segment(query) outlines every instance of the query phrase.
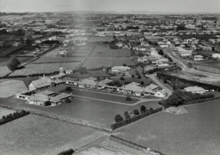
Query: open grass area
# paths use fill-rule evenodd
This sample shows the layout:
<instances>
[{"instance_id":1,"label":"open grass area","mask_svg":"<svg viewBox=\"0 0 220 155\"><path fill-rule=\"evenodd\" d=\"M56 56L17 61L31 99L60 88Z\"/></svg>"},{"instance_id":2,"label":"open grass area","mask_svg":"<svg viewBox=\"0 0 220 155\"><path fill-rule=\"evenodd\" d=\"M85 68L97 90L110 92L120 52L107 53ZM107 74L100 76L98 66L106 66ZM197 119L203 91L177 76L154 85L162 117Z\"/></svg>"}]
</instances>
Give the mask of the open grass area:
<instances>
[{"instance_id":1,"label":"open grass area","mask_svg":"<svg viewBox=\"0 0 220 155\"><path fill-rule=\"evenodd\" d=\"M51 154L52 151L57 150L64 145L68 144L73 148L80 144L85 144L87 141L86 137L87 137L94 133L95 131L91 129L78 126L50 119L32 115L29 115L13 121L3 125L0 129L0 135L1 141L0 150L0 154L5 155L15 155L13 154L19 155L42 154L48 152L47 154ZM58 154L59 152L54 153Z\"/></svg>"},{"instance_id":2,"label":"open grass area","mask_svg":"<svg viewBox=\"0 0 220 155\"><path fill-rule=\"evenodd\" d=\"M10 74L11 76L22 75L38 74L45 73L50 73L55 71L59 71L60 67L62 67L66 70L74 70L77 66L80 63L78 62L69 62L67 63L53 63L37 64L30 64L26 66L25 67L25 68L18 70L17 70L11 74Z\"/></svg>"},{"instance_id":3,"label":"open grass area","mask_svg":"<svg viewBox=\"0 0 220 155\"><path fill-rule=\"evenodd\" d=\"M57 57L57 56L59 53L61 48L59 47L56 48L50 51L43 55L41 56L44 57Z\"/></svg>"},{"instance_id":4,"label":"open grass area","mask_svg":"<svg viewBox=\"0 0 220 155\"><path fill-rule=\"evenodd\" d=\"M10 73L12 71L9 70L7 66L0 66L0 77L2 77Z\"/></svg>"},{"instance_id":5,"label":"open grass area","mask_svg":"<svg viewBox=\"0 0 220 155\"><path fill-rule=\"evenodd\" d=\"M168 113L163 112L153 115L133 124L117 130L115 134L122 138L126 139L151 148L162 152L166 154L173 155L190 155L188 154L198 155L219 154L220 150L219 146L220 142L220 131L219 133L220 125L220 117L219 113L220 107L219 102L217 99L216 101L208 102L201 104L190 106L184 107L187 113L180 115L175 115Z\"/></svg>"},{"instance_id":6,"label":"open grass area","mask_svg":"<svg viewBox=\"0 0 220 155\"><path fill-rule=\"evenodd\" d=\"M42 57L38 59L31 64L49 63L57 63L72 62L78 62L82 61L78 58L70 57L51 57L53 58L46 57Z\"/></svg>"},{"instance_id":7,"label":"open grass area","mask_svg":"<svg viewBox=\"0 0 220 155\"><path fill-rule=\"evenodd\" d=\"M90 37L87 42L90 42L88 43L93 42L105 42L105 41L109 42L113 41L113 37L111 36L107 37L109 36L92 36L94 37Z\"/></svg>"},{"instance_id":8,"label":"open grass area","mask_svg":"<svg viewBox=\"0 0 220 155\"><path fill-rule=\"evenodd\" d=\"M109 58L105 57L105 58L94 57L91 57L87 58L87 59L83 65L85 67L88 69L97 68L106 67L121 66L124 64L129 65L134 65L134 61L133 63L132 58Z\"/></svg>"},{"instance_id":9,"label":"open grass area","mask_svg":"<svg viewBox=\"0 0 220 155\"><path fill-rule=\"evenodd\" d=\"M1 49L0 56L1 57L9 56L10 54L14 54L15 52L19 52L19 50L20 50L26 45L18 45L20 46L15 46L2 50Z\"/></svg>"},{"instance_id":10,"label":"open grass area","mask_svg":"<svg viewBox=\"0 0 220 155\"><path fill-rule=\"evenodd\" d=\"M3 108L0 107L0 118L1 120L2 116L6 116L6 115L16 112L13 110L11 110Z\"/></svg>"}]
</instances>

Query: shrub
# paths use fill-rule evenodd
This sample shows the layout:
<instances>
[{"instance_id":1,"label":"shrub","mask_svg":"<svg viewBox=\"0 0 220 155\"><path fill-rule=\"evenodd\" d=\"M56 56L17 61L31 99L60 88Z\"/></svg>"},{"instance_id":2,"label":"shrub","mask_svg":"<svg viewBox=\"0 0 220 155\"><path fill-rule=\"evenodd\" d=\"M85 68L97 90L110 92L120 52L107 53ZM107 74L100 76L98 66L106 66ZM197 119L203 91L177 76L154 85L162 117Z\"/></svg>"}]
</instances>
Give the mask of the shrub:
<instances>
[{"instance_id":1,"label":"shrub","mask_svg":"<svg viewBox=\"0 0 220 155\"><path fill-rule=\"evenodd\" d=\"M115 117L115 122L119 122L123 121L123 117L121 115L117 114Z\"/></svg>"},{"instance_id":2,"label":"shrub","mask_svg":"<svg viewBox=\"0 0 220 155\"><path fill-rule=\"evenodd\" d=\"M141 81L141 85L144 85L144 81Z\"/></svg>"},{"instance_id":3,"label":"shrub","mask_svg":"<svg viewBox=\"0 0 220 155\"><path fill-rule=\"evenodd\" d=\"M65 103L71 103L71 100L68 98L66 98L65 101Z\"/></svg>"},{"instance_id":4,"label":"shrub","mask_svg":"<svg viewBox=\"0 0 220 155\"><path fill-rule=\"evenodd\" d=\"M51 101L47 101L43 104L46 106L50 106L51 105Z\"/></svg>"},{"instance_id":5,"label":"shrub","mask_svg":"<svg viewBox=\"0 0 220 155\"><path fill-rule=\"evenodd\" d=\"M132 101L132 98L129 96L127 96L126 99L126 101Z\"/></svg>"},{"instance_id":6,"label":"shrub","mask_svg":"<svg viewBox=\"0 0 220 155\"><path fill-rule=\"evenodd\" d=\"M7 65L8 69L12 71L16 70L20 65L21 64L19 60L15 57L12 57Z\"/></svg>"},{"instance_id":7,"label":"shrub","mask_svg":"<svg viewBox=\"0 0 220 155\"><path fill-rule=\"evenodd\" d=\"M124 114L124 116L128 114L128 111L125 111Z\"/></svg>"},{"instance_id":8,"label":"shrub","mask_svg":"<svg viewBox=\"0 0 220 155\"><path fill-rule=\"evenodd\" d=\"M119 78L121 79L119 80L125 80L123 76Z\"/></svg>"},{"instance_id":9,"label":"shrub","mask_svg":"<svg viewBox=\"0 0 220 155\"><path fill-rule=\"evenodd\" d=\"M136 77L134 76L136 75L132 74L132 78Z\"/></svg>"},{"instance_id":10,"label":"shrub","mask_svg":"<svg viewBox=\"0 0 220 155\"><path fill-rule=\"evenodd\" d=\"M139 110L136 109L133 111L135 115L139 115Z\"/></svg>"},{"instance_id":11,"label":"shrub","mask_svg":"<svg viewBox=\"0 0 220 155\"><path fill-rule=\"evenodd\" d=\"M138 75L138 79L141 79L142 78L141 75Z\"/></svg>"},{"instance_id":12,"label":"shrub","mask_svg":"<svg viewBox=\"0 0 220 155\"><path fill-rule=\"evenodd\" d=\"M75 151L73 149L69 149L69 150L64 151L58 154L59 155L72 155Z\"/></svg>"},{"instance_id":13,"label":"shrub","mask_svg":"<svg viewBox=\"0 0 220 155\"><path fill-rule=\"evenodd\" d=\"M143 104L140 109L141 112L144 113L146 112L146 108Z\"/></svg>"},{"instance_id":14,"label":"shrub","mask_svg":"<svg viewBox=\"0 0 220 155\"><path fill-rule=\"evenodd\" d=\"M127 120L131 118L129 114L127 113L125 116L125 120ZM129 123L129 122L128 121L128 123Z\"/></svg>"},{"instance_id":15,"label":"shrub","mask_svg":"<svg viewBox=\"0 0 220 155\"><path fill-rule=\"evenodd\" d=\"M125 81L124 85L125 84L126 85L130 83L129 81Z\"/></svg>"},{"instance_id":16,"label":"shrub","mask_svg":"<svg viewBox=\"0 0 220 155\"><path fill-rule=\"evenodd\" d=\"M68 88L67 86L65 90L68 91L72 91L72 88L68 86Z\"/></svg>"}]
</instances>

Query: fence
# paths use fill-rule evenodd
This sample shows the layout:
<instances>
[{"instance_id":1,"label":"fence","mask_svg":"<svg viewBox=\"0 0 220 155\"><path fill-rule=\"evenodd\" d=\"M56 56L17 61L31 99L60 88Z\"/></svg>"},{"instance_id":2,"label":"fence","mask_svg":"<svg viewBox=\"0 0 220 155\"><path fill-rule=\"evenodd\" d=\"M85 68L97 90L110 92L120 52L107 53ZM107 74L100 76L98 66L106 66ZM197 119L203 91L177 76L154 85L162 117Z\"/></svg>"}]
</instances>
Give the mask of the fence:
<instances>
[{"instance_id":1,"label":"fence","mask_svg":"<svg viewBox=\"0 0 220 155\"><path fill-rule=\"evenodd\" d=\"M121 127L136 121L148 116L154 114L163 110L163 108L156 108L158 109L154 109L150 111L146 111L145 113L135 116L129 119L127 119L123 121L115 123L111 125L112 130L114 130Z\"/></svg>"}]
</instances>

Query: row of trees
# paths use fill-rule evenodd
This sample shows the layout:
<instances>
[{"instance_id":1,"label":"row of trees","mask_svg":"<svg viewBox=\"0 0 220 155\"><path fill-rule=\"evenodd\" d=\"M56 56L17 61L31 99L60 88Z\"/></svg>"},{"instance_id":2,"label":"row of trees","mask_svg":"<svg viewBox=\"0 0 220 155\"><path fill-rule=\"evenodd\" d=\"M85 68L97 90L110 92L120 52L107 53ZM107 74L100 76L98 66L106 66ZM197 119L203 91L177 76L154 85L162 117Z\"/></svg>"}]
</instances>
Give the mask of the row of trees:
<instances>
[{"instance_id":1,"label":"row of trees","mask_svg":"<svg viewBox=\"0 0 220 155\"><path fill-rule=\"evenodd\" d=\"M29 113L30 112L28 112L24 110L20 110L22 111L17 111L13 113L9 114L5 116L2 116L2 119L3 121L6 120L18 117Z\"/></svg>"},{"instance_id":2,"label":"row of trees","mask_svg":"<svg viewBox=\"0 0 220 155\"><path fill-rule=\"evenodd\" d=\"M145 113L146 111L150 111L154 110L151 108L148 110L143 104L138 111L138 109L133 110L133 112L131 112L125 111L124 114L124 118L119 114L118 113L115 117L115 121L116 123L119 122L123 121L125 117L125 121L126 120L131 118L131 114L134 114L134 116Z\"/></svg>"}]
</instances>

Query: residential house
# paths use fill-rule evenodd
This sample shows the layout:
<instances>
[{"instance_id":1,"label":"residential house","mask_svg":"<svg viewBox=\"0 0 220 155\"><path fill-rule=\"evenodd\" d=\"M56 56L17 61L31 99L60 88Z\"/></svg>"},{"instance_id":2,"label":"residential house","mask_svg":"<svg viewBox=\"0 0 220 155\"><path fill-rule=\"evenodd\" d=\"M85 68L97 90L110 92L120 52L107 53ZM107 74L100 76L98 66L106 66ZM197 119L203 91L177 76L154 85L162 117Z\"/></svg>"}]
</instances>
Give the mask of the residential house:
<instances>
[{"instance_id":1,"label":"residential house","mask_svg":"<svg viewBox=\"0 0 220 155\"><path fill-rule=\"evenodd\" d=\"M111 68L112 73L119 73L129 71L131 70L131 68L127 66L115 66Z\"/></svg>"},{"instance_id":2,"label":"residential house","mask_svg":"<svg viewBox=\"0 0 220 155\"><path fill-rule=\"evenodd\" d=\"M131 94L137 96L141 96L143 92L144 88L139 86L141 85L140 84L135 82L131 82L133 83L130 83L121 87L120 87L122 92L126 94Z\"/></svg>"},{"instance_id":3,"label":"residential house","mask_svg":"<svg viewBox=\"0 0 220 155\"><path fill-rule=\"evenodd\" d=\"M98 88L104 89L106 86L107 85L113 81L111 79L107 79L107 78L103 80L98 82L98 84L97 82Z\"/></svg>"},{"instance_id":4,"label":"residential house","mask_svg":"<svg viewBox=\"0 0 220 155\"><path fill-rule=\"evenodd\" d=\"M201 55L195 55L194 58L195 61L199 61L204 60L204 57Z\"/></svg>"},{"instance_id":5,"label":"residential house","mask_svg":"<svg viewBox=\"0 0 220 155\"><path fill-rule=\"evenodd\" d=\"M213 53L212 56L212 58L215 58L220 59L220 53Z\"/></svg>"},{"instance_id":6,"label":"residential house","mask_svg":"<svg viewBox=\"0 0 220 155\"><path fill-rule=\"evenodd\" d=\"M154 84L151 84L145 87L155 92L159 90L159 86L158 86Z\"/></svg>"},{"instance_id":7,"label":"residential house","mask_svg":"<svg viewBox=\"0 0 220 155\"><path fill-rule=\"evenodd\" d=\"M85 87L90 88L96 88L97 87L97 83L99 83L95 80L97 80L97 78L89 77L91 78L82 79L76 83L78 84L78 87L82 88L87 88Z\"/></svg>"},{"instance_id":8,"label":"residential house","mask_svg":"<svg viewBox=\"0 0 220 155\"><path fill-rule=\"evenodd\" d=\"M166 97L167 93L163 88L162 90L158 90L154 95L154 96L163 98Z\"/></svg>"},{"instance_id":9,"label":"residential house","mask_svg":"<svg viewBox=\"0 0 220 155\"><path fill-rule=\"evenodd\" d=\"M190 92L194 94L203 94L208 91L204 89L204 88L196 86L189 86L191 87L187 87L183 89L187 92Z\"/></svg>"}]
</instances>

